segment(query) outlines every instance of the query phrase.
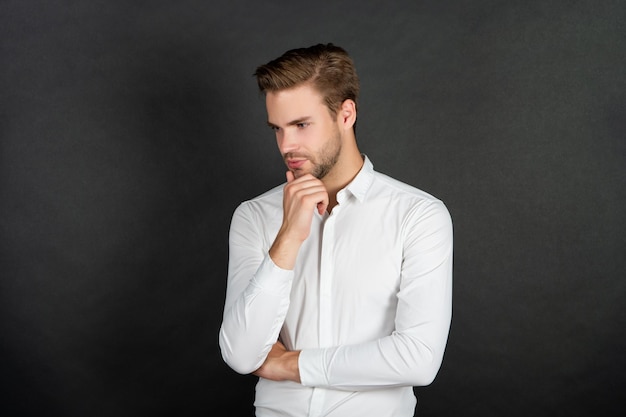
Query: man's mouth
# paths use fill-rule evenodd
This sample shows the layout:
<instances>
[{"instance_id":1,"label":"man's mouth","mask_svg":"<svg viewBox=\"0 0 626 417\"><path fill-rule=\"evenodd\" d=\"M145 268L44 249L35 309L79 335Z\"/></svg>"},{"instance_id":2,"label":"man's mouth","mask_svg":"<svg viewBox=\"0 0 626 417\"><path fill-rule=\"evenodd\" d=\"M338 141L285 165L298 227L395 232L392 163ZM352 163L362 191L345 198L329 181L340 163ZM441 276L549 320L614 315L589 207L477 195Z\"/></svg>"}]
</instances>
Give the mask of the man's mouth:
<instances>
[{"instance_id":1,"label":"man's mouth","mask_svg":"<svg viewBox=\"0 0 626 417\"><path fill-rule=\"evenodd\" d=\"M301 166L305 164L307 160L305 159L290 159L286 160L287 165L290 170L293 170L301 168Z\"/></svg>"}]
</instances>

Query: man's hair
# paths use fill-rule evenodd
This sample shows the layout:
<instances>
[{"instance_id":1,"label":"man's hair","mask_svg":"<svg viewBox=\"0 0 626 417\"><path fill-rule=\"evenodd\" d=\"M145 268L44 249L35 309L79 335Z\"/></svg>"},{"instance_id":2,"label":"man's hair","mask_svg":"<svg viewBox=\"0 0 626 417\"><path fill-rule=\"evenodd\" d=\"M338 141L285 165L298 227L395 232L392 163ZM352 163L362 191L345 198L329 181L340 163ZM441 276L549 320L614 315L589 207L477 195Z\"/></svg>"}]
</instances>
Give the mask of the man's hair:
<instances>
[{"instance_id":1,"label":"man's hair","mask_svg":"<svg viewBox=\"0 0 626 417\"><path fill-rule=\"evenodd\" d=\"M264 93L280 91L302 85L309 84L321 94L331 114L335 117L344 100L350 99L357 103L359 91L359 81L353 61L344 49L329 42L328 44L319 44L309 47L289 50L279 57L257 68L255 74L260 91Z\"/></svg>"}]
</instances>

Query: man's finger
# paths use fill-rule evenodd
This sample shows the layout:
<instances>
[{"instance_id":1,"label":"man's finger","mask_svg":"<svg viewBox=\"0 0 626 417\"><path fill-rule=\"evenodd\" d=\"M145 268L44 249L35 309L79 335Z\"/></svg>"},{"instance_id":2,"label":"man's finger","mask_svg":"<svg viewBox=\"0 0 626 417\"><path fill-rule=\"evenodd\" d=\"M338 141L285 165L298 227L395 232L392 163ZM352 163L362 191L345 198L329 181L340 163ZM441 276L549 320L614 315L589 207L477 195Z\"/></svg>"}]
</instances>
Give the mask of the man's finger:
<instances>
[{"instance_id":1,"label":"man's finger","mask_svg":"<svg viewBox=\"0 0 626 417\"><path fill-rule=\"evenodd\" d=\"M321 215L323 215L326 210L328 206L328 202L327 197L326 199L322 201L317 204L318 213Z\"/></svg>"}]
</instances>

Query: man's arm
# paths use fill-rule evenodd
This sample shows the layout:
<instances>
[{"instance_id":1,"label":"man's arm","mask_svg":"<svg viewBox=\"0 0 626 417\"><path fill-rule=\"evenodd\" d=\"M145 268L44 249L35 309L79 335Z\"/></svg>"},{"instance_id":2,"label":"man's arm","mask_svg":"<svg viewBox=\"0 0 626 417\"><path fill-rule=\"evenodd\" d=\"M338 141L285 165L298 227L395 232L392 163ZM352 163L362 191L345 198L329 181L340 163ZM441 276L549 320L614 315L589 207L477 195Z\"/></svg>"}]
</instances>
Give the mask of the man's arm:
<instances>
[{"instance_id":1,"label":"man's arm","mask_svg":"<svg viewBox=\"0 0 626 417\"><path fill-rule=\"evenodd\" d=\"M314 209L318 210L321 216L328 205L328 194L322 182L318 179L310 175L304 176L297 181L291 171L286 171L287 183L284 190L283 209L283 223L272 246L269 251L269 255L276 265L286 269L293 269L295 264L300 247L309 235ZM300 383L298 363L299 351L288 351L281 342L277 341L273 346L262 366L253 373L257 376L276 381L289 380Z\"/></svg>"},{"instance_id":2,"label":"man's arm","mask_svg":"<svg viewBox=\"0 0 626 417\"><path fill-rule=\"evenodd\" d=\"M289 297L295 262L301 244L309 235L314 210L324 211L328 203L328 195L321 181L308 174L296 180L290 171L287 175L288 182L284 189L282 224L274 242L268 253L264 255L261 245L264 238L259 230L258 223L262 220L248 207L239 207L234 214L229 237L229 275L223 321L219 335L219 342L223 358L233 369L242 374L251 373L261 367L276 342L289 305Z\"/></svg>"},{"instance_id":3,"label":"man's arm","mask_svg":"<svg viewBox=\"0 0 626 417\"><path fill-rule=\"evenodd\" d=\"M288 311L293 271L284 270L275 265L267 254L268 237L265 230L261 225L261 218L267 221L268 217L260 206L252 202L245 202L236 209L232 219L229 234L229 254L228 277L223 317L219 333L219 344L224 361L237 372L243 374L251 373L261 366L272 346L277 340L284 318ZM274 210L271 206L264 211Z\"/></svg>"},{"instance_id":4,"label":"man's arm","mask_svg":"<svg viewBox=\"0 0 626 417\"><path fill-rule=\"evenodd\" d=\"M452 310L452 223L446 207L440 202L432 202L421 207L415 207L406 220L401 279L395 316L395 330L388 336L367 342L326 348L301 350L299 358L299 368L302 385L315 386L358 391L396 386L422 386L430 384L437 374L442 362L450 325Z\"/></svg>"},{"instance_id":5,"label":"man's arm","mask_svg":"<svg viewBox=\"0 0 626 417\"><path fill-rule=\"evenodd\" d=\"M300 376L298 362L300 351L287 351L284 345L278 340L273 346L262 366L253 373L256 375L268 379L278 381L288 380L300 383Z\"/></svg>"}]
</instances>

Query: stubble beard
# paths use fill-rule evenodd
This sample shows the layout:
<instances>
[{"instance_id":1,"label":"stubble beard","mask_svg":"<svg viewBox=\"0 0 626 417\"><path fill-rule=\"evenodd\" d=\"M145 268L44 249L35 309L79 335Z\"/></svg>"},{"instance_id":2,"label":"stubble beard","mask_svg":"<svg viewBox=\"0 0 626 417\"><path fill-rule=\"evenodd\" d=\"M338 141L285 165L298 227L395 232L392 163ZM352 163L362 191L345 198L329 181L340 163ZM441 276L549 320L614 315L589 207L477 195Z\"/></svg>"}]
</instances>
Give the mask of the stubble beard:
<instances>
[{"instance_id":1,"label":"stubble beard","mask_svg":"<svg viewBox=\"0 0 626 417\"><path fill-rule=\"evenodd\" d=\"M333 136L325 145L316 156L315 159L310 160L313 166L310 172L314 177L321 180L334 168L338 161L341 153L342 145L341 137L338 129L335 129Z\"/></svg>"}]
</instances>

